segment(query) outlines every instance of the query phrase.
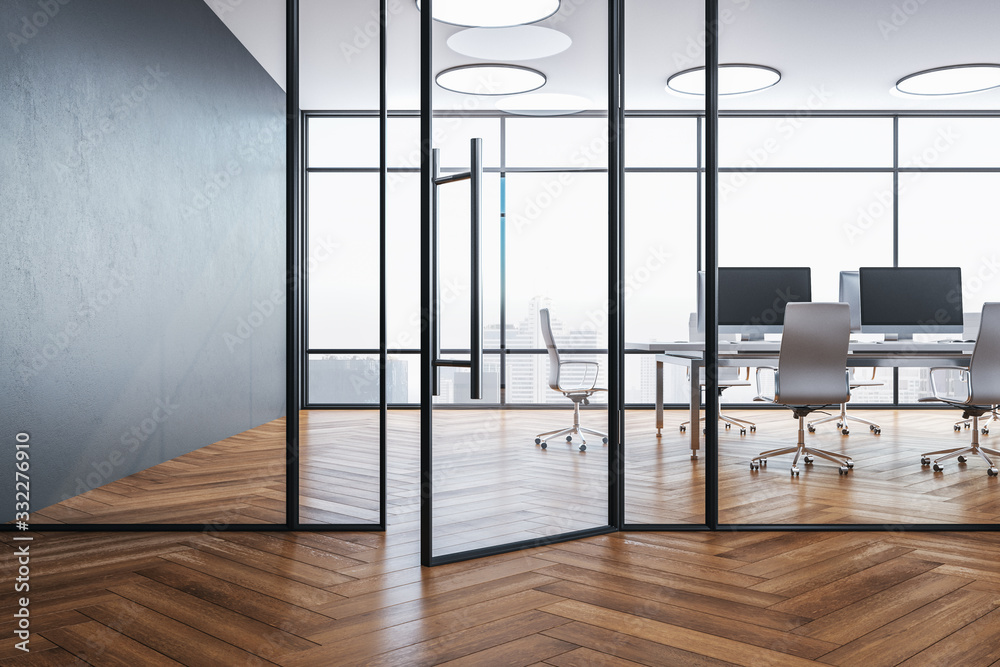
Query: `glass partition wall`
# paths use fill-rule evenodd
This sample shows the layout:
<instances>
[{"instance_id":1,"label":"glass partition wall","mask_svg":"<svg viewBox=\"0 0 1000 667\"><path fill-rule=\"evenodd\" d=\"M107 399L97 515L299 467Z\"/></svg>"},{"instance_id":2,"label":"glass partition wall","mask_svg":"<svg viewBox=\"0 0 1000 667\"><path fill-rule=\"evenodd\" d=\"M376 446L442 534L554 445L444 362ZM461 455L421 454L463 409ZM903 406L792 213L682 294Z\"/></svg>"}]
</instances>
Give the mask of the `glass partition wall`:
<instances>
[{"instance_id":1,"label":"glass partition wall","mask_svg":"<svg viewBox=\"0 0 1000 667\"><path fill-rule=\"evenodd\" d=\"M608 498L608 449L588 438L585 453L563 440L535 446L533 437L572 421L572 401L551 389L540 312L547 308L561 359L597 363L599 388L620 385L617 405L598 392L581 411L582 424L606 432L612 412L622 408L624 488L618 527L663 529L710 526L713 503L719 525L788 527L983 524L991 520L957 492L973 474L989 494L986 476L963 464L942 475L920 465L920 454L970 437L951 428L961 415L916 402L930 393L927 368L886 365L857 367L848 414L877 423L880 432L848 419L846 435L833 419L806 431L807 443L850 455L856 466L845 475L821 460L790 476L790 455L751 472L751 457L796 442L798 429L790 411L753 399L774 389L761 365L776 363L781 329L763 334L773 357L748 364L724 361L715 381L683 357L657 356L674 341L689 341L689 353L707 335L697 315L715 307L713 293L699 297L698 272L717 267L808 267L812 301L839 301L841 272L865 266L962 266L966 313L999 298L990 247L939 229L956 225L986 239L995 221L987 199L999 171L993 139L1000 117L973 98L905 99L883 91L915 67L902 60L921 31L859 46L888 60L879 80L846 81L833 75L831 57L816 53L799 62L769 47L768 26L788 24L789 35L813 35L814 9L788 16L783 2L718 2L720 64L755 63L778 71L778 84L752 93L719 96L717 218L707 213L706 99L670 77L706 65L705 11L688 3L625 0L620 45L624 76L620 155L609 154L606 79L608 43L580 25L608 25L605 3L573 4L537 24L573 35L566 53L516 62L547 77L537 92L480 95L498 82L484 71L472 77L473 92L455 93L456 83L430 86L433 148L439 148L437 254L431 259L423 236L419 63L389 57L388 67L408 74L385 114L386 156L385 231L375 235L380 119L375 107L353 102L307 115L308 179L342 178L323 193L307 194L307 206L342 211L360 227L341 230L354 255L339 265L325 308L327 319L355 313L345 339L319 343L322 318L311 320L306 408L374 419L356 432L387 438L409 475L416 475L422 407L431 412L429 473L428 562L442 562L537 539L616 525ZM479 252L482 359L479 397L470 374L472 299L469 171L472 138L483 139ZM537 117L494 102L548 91L584 95L598 88L604 96L576 112ZM439 349L436 386L430 387L424 336L429 295L416 277L430 264L437 271ZM463 27L434 21L429 76L479 61L452 48ZM871 17L854 7L830 26L832 40L863 31ZM389 30L413 48L421 14L402 10ZM416 527L416 498L400 491L397 510L404 524ZM715 387L726 419L704 421L708 387ZM612 262L608 219L619 210L621 256ZM616 279L621 307L609 314L608 276ZM579 79L560 79L560 63L576 58ZM723 356L735 334L730 326L716 332ZM310 277L310 307L324 309L316 282ZM377 401L388 409L387 428L376 428ZM692 395L702 407L699 424L689 423ZM385 387L371 381L384 357ZM707 254L710 232L719 245L711 262ZM385 337L377 342L377 318L385 317ZM854 331L862 344L882 336ZM609 375L621 353L620 380ZM323 364L348 364L325 376ZM322 240L310 221L310 244ZM718 469L705 457L717 447Z\"/></svg>"}]
</instances>

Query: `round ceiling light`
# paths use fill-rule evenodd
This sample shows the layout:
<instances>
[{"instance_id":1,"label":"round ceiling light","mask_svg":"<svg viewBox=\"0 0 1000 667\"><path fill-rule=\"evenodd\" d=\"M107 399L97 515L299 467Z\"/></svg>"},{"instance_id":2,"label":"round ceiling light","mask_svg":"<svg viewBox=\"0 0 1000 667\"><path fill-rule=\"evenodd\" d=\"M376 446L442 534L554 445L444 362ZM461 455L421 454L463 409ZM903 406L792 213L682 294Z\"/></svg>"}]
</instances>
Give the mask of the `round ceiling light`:
<instances>
[{"instance_id":1,"label":"round ceiling light","mask_svg":"<svg viewBox=\"0 0 1000 667\"><path fill-rule=\"evenodd\" d=\"M553 15L560 9L560 0L434 0L433 5L434 19L440 22L467 27L478 27L489 28L519 26L540 21ZM418 11L421 5L420 0L416 0Z\"/></svg>"},{"instance_id":2,"label":"round ceiling light","mask_svg":"<svg viewBox=\"0 0 1000 667\"><path fill-rule=\"evenodd\" d=\"M480 95L512 95L536 90L546 83L545 75L534 69L519 66L498 64L477 64L454 67L441 71L436 78L437 84L441 87L457 93Z\"/></svg>"},{"instance_id":3,"label":"round ceiling light","mask_svg":"<svg viewBox=\"0 0 1000 667\"><path fill-rule=\"evenodd\" d=\"M902 78L896 83L895 90L906 95L919 96L939 96L962 95L980 92L990 89L1000 87L1000 64L967 64L935 68L914 73Z\"/></svg>"},{"instance_id":4,"label":"round ceiling light","mask_svg":"<svg viewBox=\"0 0 1000 667\"><path fill-rule=\"evenodd\" d=\"M457 32L447 39L447 43L450 48L460 54L479 59L495 61L515 61L544 58L563 52L571 46L572 40L568 35L553 29L535 26L517 26L500 29L488 28L473 28Z\"/></svg>"},{"instance_id":5,"label":"round ceiling light","mask_svg":"<svg viewBox=\"0 0 1000 667\"><path fill-rule=\"evenodd\" d=\"M497 109L511 114L531 116L546 116L569 115L581 112L589 108L592 104L591 100L585 97L575 95L555 93L535 93L505 98L497 101L496 105Z\"/></svg>"},{"instance_id":6,"label":"round ceiling light","mask_svg":"<svg viewBox=\"0 0 1000 667\"><path fill-rule=\"evenodd\" d=\"M773 86L779 82L781 75L776 69L760 65L748 64L720 64L718 76L719 95L737 95L753 93ZM703 96L705 92L705 67L702 66L678 72L668 79L666 88L667 92Z\"/></svg>"}]
</instances>

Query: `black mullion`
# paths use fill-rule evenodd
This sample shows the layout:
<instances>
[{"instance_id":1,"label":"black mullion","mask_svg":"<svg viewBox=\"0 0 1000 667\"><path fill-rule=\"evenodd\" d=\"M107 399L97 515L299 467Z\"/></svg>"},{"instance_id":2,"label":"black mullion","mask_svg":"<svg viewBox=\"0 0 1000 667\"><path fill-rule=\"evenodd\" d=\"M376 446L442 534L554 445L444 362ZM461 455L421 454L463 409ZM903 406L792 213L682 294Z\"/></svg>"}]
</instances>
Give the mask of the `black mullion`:
<instances>
[{"instance_id":1,"label":"black mullion","mask_svg":"<svg viewBox=\"0 0 1000 667\"><path fill-rule=\"evenodd\" d=\"M899 116L893 116L893 216L892 241L893 267L899 267L899 219L898 215L899 205L898 195L899 177ZM893 406L899 406L899 368L894 366L892 370L893 380Z\"/></svg>"},{"instance_id":2,"label":"black mullion","mask_svg":"<svg viewBox=\"0 0 1000 667\"><path fill-rule=\"evenodd\" d=\"M705 0L706 63L705 114L706 129L705 142L705 210L706 214L705 227L705 382L706 409L705 430L705 505L706 525L711 529L717 529L719 519L718 420L713 417L718 413L719 400L718 383L718 303L717 282L718 260L718 121L718 79L719 51L718 36L718 0ZM690 428L697 428L697 424L691 424Z\"/></svg>"},{"instance_id":3,"label":"black mullion","mask_svg":"<svg viewBox=\"0 0 1000 667\"><path fill-rule=\"evenodd\" d=\"M299 109L299 87L298 83L299 63L299 0L287 0L286 5L286 273L286 406L285 491L286 527L293 530L299 527L299 478L298 461L299 449L300 363L301 349L299 337L300 295L300 269L298 219L299 210L301 115Z\"/></svg>"},{"instance_id":4,"label":"black mullion","mask_svg":"<svg viewBox=\"0 0 1000 667\"><path fill-rule=\"evenodd\" d=\"M420 384L421 388L420 451L420 527L421 565L429 566L433 565L433 512L432 507L433 479L432 427L433 405L433 374L436 370L433 365L431 331L434 319L431 283L432 263L437 261L437 257L432 257L431 228L431 204L433 181L431 170L433 93L432 86L433 0L423 0L420 16L420 109L421 181L421 341Z\"/></svg>"},{"instance_id":5,"label":"black mullion","mask_svg":"<svg viewBox=\"0 0 1000 667\"><path fill-rule=\"evenodd\" d=\"M617 186L615 190L609 189L609 204L615 207L617 226L614 218L609 218L609 226L614 243L611 249L616 253L617 271L610 271L616 264L609 265L609 273L615 276L614 294L615 318L609 318L609 328L615 332L614 340L609 340L609 355L609 381L613 376L614 382L609 382L609 434L616 434L611 444L615 449L609 454L609 479L612 485L609 501L609 525L619 529L625 522L625 467L626 453L624 407L625 367L624 362L625 318L625 286L624 201L625 193L624 170L625 124L624 117L625 53L624 49L625 7L624 0L617 0L614 4L609 35L609 131L609 181ZM610 428L613 414L616 428Z\"/></svg>"},{"instance_id":6,"label":"black mullion","mask_svg":"<svg viewBox=\"0 0 1000 667\"><path fill-rule=\"evenodd\" d=\"M696 178L696 270L701 272L702 268L702 184L702 127L703 119L699 116L696 120L696 170L695 174Z\"/></svg>"},{"instance_id":7,"label":"black mullion","mask_svg":"<svg viewBox=\"0 0 1000 667\"><path fill-rule=\"evenodd\" d=\"M386 241L387 223L387 170L388 166L387 143L387 0L380 0L379 52L380 74L380 112L379 116L380 152L380 290L379 355L380 359L379 416L379 469L380 475L379 486L379 523L382 530L387 528L387 347L387 245Z\"/></svg>"}]
</instances>

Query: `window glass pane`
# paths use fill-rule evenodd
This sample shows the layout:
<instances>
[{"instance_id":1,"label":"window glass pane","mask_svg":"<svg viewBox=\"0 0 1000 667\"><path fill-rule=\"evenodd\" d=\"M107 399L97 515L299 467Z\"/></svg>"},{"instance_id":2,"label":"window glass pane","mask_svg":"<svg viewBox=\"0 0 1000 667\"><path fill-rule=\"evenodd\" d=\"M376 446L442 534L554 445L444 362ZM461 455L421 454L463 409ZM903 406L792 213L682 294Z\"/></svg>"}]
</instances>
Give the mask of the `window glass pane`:
<instances>
[{"instance_id":1,"label":"window glass pane","mask_svg":"<svg viewBox=\"0 0 1000 667\"><path fill-rule=\"evenodd\" d=\"M1000 215L997 211L996 194L1000 189L1000 173L925 173L917 172L900 174L899 221L899 254L901 266L958 266L962 268L963 290L963 311L978 313L986 301L1000 301L1000 261L994 240L1000 225ZM961 230L961 234L953 232L956 228Z\"/></svg>"},{"instance_id":2,"label":"window glass pane","mask_svg":"<svg viewBox=\"0 0 1000 667\"><path fill-rule=\"evenodd\" d=\"M900 118L899 125L900 166L917 168L936 167L1000 167L1000 118L953 118Z\"/></svg>"},{"instance_id":3,"label":"window glass pane","mask_svg":"<svg viewBox=\"0 0 1000 667\"><path fill-rule=\"evenodd\" d=\"M625 188L625 336L627 342L647 342L657 340L686 340L688 336L688 314L696 310L696 277L697 183L695 174L632 173L626 175Z\"/></svg>"},{"instance_id":4,"label":"window glass pane","mask_svg":"<svg viewBox=\"0 0 1000 667\"><path fill-rule=\"evenodd\" d=\"M627 118L625 122L625 157L626 167L689 167L693 168L697 166L697 124L694 118Z\"/></svg>"},{"instance_id":5,"label":"window glass pane","mask_svg":"<svg viewBox=\"0 0 1000 667\"><path fill-rule=\"evenodd\" d=\"M308 119L308 167L379 167L379 118L326 118L320 117Z\"/></svg>"},{"instance_id":6,"label":"window glass pane","mask_svg":"<svg viewBox=\"0 0 1000 667\"><path fill-rule=\"evenodd\" d=\"M389 349L418 349L420 345L420 217L420 173L389 173L387 180L386 287L387 344Z\"/></svg>"},{"instance_id":7,"label":"window glass pane","mask_svg":"<svg viewBox=\"0 0 1000 667\"><path fill-rule=\"evenodd\" d=\"M891 119L867 118L826 118L782 117L778 118L722 118L719 122L719 158L721 167L740 168L742 173L751 172L763 167L893 167L893 135ZM734 174L720 175L720 184L732 179Z\"/></svg>"},{"instance_id":8,"label":"window glass pane","mask_svg":"<svg viewBox=\"0 0 1000 667\"><path fill-rule=\"evenodd\" d=\"M397 167L420 168L420 131L418 118L389 118L387 122L387 163L390 168Z\"/></svg>"},{"instance_id":9,"label":"window glass pane","mask_svg":"<svg viewBox=\"0 0 1000 667\"><path fill-rule=\"evenodd\" d=\"M309 348L379 348L379 179L377 173L313 173L308 175L308 243L306 268L308 272L308 344Z\"/></svg>"},{"instance_id":10,"label":"window glass pane","mask_svg":"<svg viewBox=\"0 0 1000 667\"><path fill-rule=\"evenodd\" d=\"M350 355L324 354L322 355L309 355L308 378L308 397L311 404L333 404L337 403L360 404L379 404L379 355ZM392 387L401 381L401 386L406 387L406 363L389 366L389 386Z\"/></svg>"},{"instance_id":11,"label":"window glass pane","mask_svg":"<svg viewBox=\"0 0 1000 667\"><path fill-rule=\"evenodd\" d=\"M543 347L538 328L538 309L550 306L557 341L564 347L605 347L607 343L607 173L565 173L537 174L515 173L506 176L507 216L507 300L508 347Z\"/></svg>"},{"instance_id":12,"label":"window glass pane","mask_svg":"<svg viewBox=\"0 0 1000 667\"><path fill-rule=\"evenodd\" d=\"M482 398L475 401L470 400L470 371L466 368L459 368L447 367L440 369L440 394L434 397L434 404L498 404L500 392L500 354L484 354L483 363L482 388ZM468 359L468 355L458 355L442 354L443 359Z\"/></svg>"},{"instance_id":13,"label":"window glass pane","mask_svg":"<svg viewBox=\"0 0 1000 667\"><path fill-rule=\"evenodd\" d=\"M506 167L551 167L606 168L608 143L607 134L607 119L587 117L569 118L507 118L506 123Z\"/></svg>"}]
</instances>

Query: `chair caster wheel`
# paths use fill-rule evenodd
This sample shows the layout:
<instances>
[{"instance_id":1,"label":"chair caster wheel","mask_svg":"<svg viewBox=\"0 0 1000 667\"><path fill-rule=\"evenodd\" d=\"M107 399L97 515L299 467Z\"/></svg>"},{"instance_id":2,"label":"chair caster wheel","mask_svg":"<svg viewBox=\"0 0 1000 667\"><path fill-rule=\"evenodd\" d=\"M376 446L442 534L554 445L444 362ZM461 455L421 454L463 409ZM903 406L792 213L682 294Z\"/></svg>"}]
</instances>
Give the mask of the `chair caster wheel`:
<instances>
[{"instance_id":1,"label":"chair caster wheel","mask_svg":"<svg viewBox=\"0 0 1000 667\"><path fill-rule=\"evenodd\" d=\"M542 444L542 440L539 438L535 438L534 442L535 442L536 445L538 445Z\"/></svg>"},{"instance_id":2,"label":"chair caster wheel","mask_svg":"<svg viewBox=\"0 0 1000 667\"><path fill-rule=\"evenodd\" d=\"M543 442L540 443L541 450L542 448L543 450L547 448L547 443L543 441Z\"/></svg>"},{"instance_id":3,"label":"chair caster wheel","mask_svg":"<svg viewBox=\"0 0 1000 667\"><path fill-rule=\"evenodd\" d=\"M846 466L848 469L852 469L854 468L854 464L853 461L848 461L847 463L846 461Z\"/></svg>"},{"instance_id":4,"label":"chair caster wheel","mask_svg":"<svg viewBox=\"0 0 1000 667\"><path fill-rule=\"evenodd\" d=\"M839 468L839 474L842 475L847 475L849 470L850 469L845 466L843 466Z\"/></svg>"},{"instance_id":5,"label":"chair caster wheel","mask_svg":"<svg viewBox=\"0 0 1000 667\"><path fill-rule=\"evenodd\" d=\"M869 425L870 431L874 431L875 430L875 426L873 425Z\"/></svg>"},{"instance_id":6,"label":"chair caster wheel","mask_svg":"<svg viewBox=\"0 0 1000 667\"><path fill-rule=\"evenodd\" d=\"M809 433L815 433L816 429L814 426L810 425L808 425L807 428Z\"/></svg>"},{"instance_id":7,"label":"chair caster wheel","mask_svg":"<svg viewBox=\"0 0 1000 667\"><path fill-rule=\"evenodd\" d=\"M957 425L954 426L954 431L957 432L961 431L961 426Z\"/></svg>"},{"instance_id":8,"label":"chair caster wheel","mask_svg":"<svg viewBox=\"0 0 1000 667\"><path fill-rule=\"evenodd\" d=\"M741 436L745 436L747 432L748 431L744 428L741 428L740 430L740 434Z\"/></svg>"},{"instance_id":9,"label":"chair caster wheel","mask_svg":"<svg viewBox=\"0 0 1000 667\"><path fill-rule=\"evenodd\" d=\"M997 477L998 475L998 470L996 467L992 467L987 470L987 472L988 476L993 477Z\"/></svg>"},{"instance_id":10,"label":"chair caster wheel","mask_svg":"<svg viewBox=\"0 0 1000 667\"><path fill-rule=\"evenodd\" d=\"M759 464L756 464L752 462L750 464L750 469L751 471L755 471L759 470Z\"/></svg>"},{"instance_id":11,"label":"chair caster wheel","mask_svg":"<svg viewBox=\"0 0 1000 667\"><path fill-rule=\"evenodd\" d=\"M586 444L581 444L579 447L579 452L580 450L582 452L587 450Z\"/></svg>"},{"instance_id":12,"label":"chair caster wheel","mask_svg":"<svg viewBox=\"0 0 1000 667\"><path fill-rule=\"evenodd\" d=\"M572 436L566 436L566 442L572 442Z\"/></svg>"},{"instance_id":13,"label":"chair caster wheel","mask_svg":"<svg viewBox=\"0 0 1000 667\"><path fill-rule=\"evenodd\" d=\"M989 433L989 429L987 428L982 428L981 430L981 434L984 435L988 435Z\"/></svg>"},{"instance_id":14,"label":"chair caster wheel","mask_svg":"<svg viewBox=\"0 0 1000 667\"><path fill-rule=\"evenodd\" d=\"M936 472L942 472L944 468L936 463L932 466L933 471Z\"/></svg>"},{"instance_id":15,"label":"chair caster wheel","mask_svg":"<svg viewBox=\"0 0 1000 667\"><path fill-rule=\"evenodd\" d=\"M958 455L957 460L959 463L963 463L967 462L967 460L965 456L959 456Z\"/></svg>"},{"instance_id":16,"label":"chair caster wheel","mask_svg":"<svg viewBox=\"0 0 1000 667\"><path fill-rule=\"evenodd\" d=\"M800 472L798 468L793 466L790 470L790 474L793 476L799 476Z\"/></svg>"},{"instance_id":17,"label":"chair caster wheel","mask_svg":"<svg viewBox=\"0 0 1000 667\"><path fill-rule=\"evenodd\" d=\"M608 445L609 440L607 437L603 437L602 439L602 443L606 445L607 443Z\"/></svg>"},{"instance_id":18,"label":"chair caster wheel","mask_svg":"<svg viewBox=\"0 0 1000 667\"><path fill-rule=\"evenodd\" d=\"M731 424L727 423L726 422L724 426L726 430L729 430L731 428Z\"/></svg>"},{"instance_id":19,"label":"chair caster wheel","mask_svg":"<svg viewBox=\"0 0 1000 667\"><path fill-rule=\"evenodd\" d=\"M766 467L767 463L767 459L760 459L758 460L760 465Z\"/></svg>"},{"instance_id":20,"label":"chair caster wheel","mask_svg":"<svg viewBox=\"0 0 1000 667\"><path fill-rule=\"evenodd\" d=\"M680 426L679 429L681 433L684 433L686 431L686 427L684 426Z\"/></svg>"},{"instance_id":21,"label":"chair caster wheel","mask_svg":"<svg viewBox=\"0 0 1000 667\"><path fill-rule=\"evenodd\" d=\"M756 426L751 426L749 430L750 430L751 434L752 433L756 431Z\"/></svg>"},{"instance_id":22,"label":"chair caster wheel","mask_svg":"<svg viewBox=\"0 0 1000 667\"><path fill-rule=\"evenodd\" d=\"M841 431L843 435L849 435L849 429L845 428L843 428L842 431Z\"/></svg>"},{"instance_id":23,"label":"chair caster wheel","mask_svg":"<svg viewBox=\"0 0 1000 667\"><path fill-rule=\"evenodd\" d=\"M803 460L806 465L812 464L814 461L813 457L809 456L805 456Z\"/></svg>"},{"instance_id":24,"label":"chair caster wheel","mask_svg":"<svg viewBox=\"0 0 1000 667\"><path fill-rule=\"evenodd\" d=\"M880 435L881 433L881 429L879 428L874 428L873 431L874 435Z\"/></svg>"},{"instance_id":25,"label":"chair caster wheel","mask_svg":"<svg viewBox=\"0 0 1000 667\"><path fill-rule=\"evenodd\" d=\"M932 460L928 457L921 457L920 461L922 466L930 465L931 461Z\"/></svg>"},{"instance_id":26,"label":"chair caster wheel","mask_svg":"<svg viewBox=\"0 0 1000 667\"><path fill-rule=\"evenodd\" d=\"M971 424L969 423L965 423L964 426L967 429L971 428Z\"/></svg>"}]
</instances>

